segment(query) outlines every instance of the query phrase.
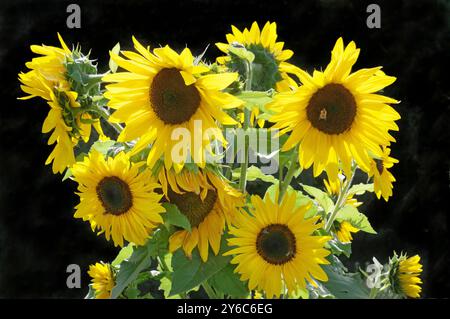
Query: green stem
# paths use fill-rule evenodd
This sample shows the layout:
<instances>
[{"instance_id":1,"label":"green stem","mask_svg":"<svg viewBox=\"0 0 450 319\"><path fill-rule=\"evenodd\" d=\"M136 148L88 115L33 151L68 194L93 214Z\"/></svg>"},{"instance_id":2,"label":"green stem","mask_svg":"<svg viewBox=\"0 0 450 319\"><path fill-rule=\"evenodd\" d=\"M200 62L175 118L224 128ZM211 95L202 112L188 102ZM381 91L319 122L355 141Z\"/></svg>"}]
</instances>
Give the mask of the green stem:
<instances>
[{"instance_id":1,"label":"green stem","mask_svg":"<svg viewBox=\"0 0 450 319\"><path fill-rule=\"evenodd\" d=\"M119 134L123 131L123 127L120 124L116 123L112 123L109 121L108 120L110 116L110 113L104 108L100 107L100 112L105 119L107 120L106 123L108 124Z\"/></svg>"},{"instance_id":2,"label":"green stem","mask_svg":"<svg viewBox=\"0 0 450 319\"><path fill-rule=\"evenodd\" d=\"M282 200L287 190L287 189L291 182L297 168L297 149L295 149L291 155L290 160L291 162L283 182L281 182L281 176L279 181L280 185L280 190L278 200L280 204ZM283 169L282 167L281 170Z\"/></svg>"},{"instance_id":3,"label":"green stem","mask_svg":"<svg viewBox=\"0 0 450 319\"><path fill-rule=\"evenodd\" d=\"M281 194L282 190L282 184L281 182L284 178L284 167L281 165L279 165L279 174L278 178L279 194Z\"/></svg>"},{"instance_id":4,"label":"green stem","mask_svg":"<svg viewBox=\"0 0 450 319\"><path fill-rule=\"evenodd\" d=\"M240 170L240 176L239 187L244 194L246 191L247 169L248 171L249 156L248 152L249 146L249 137L246 135L244 135L244 140L245 138L244 145L244 161L241 165Z\"/></svg>"},{"instance_id":5,"label":"green stem","mask_svg":"<svg viewBox=\"0 0 450 319\"><path fill-rule=\"evenodd\" d=\"M240 175L239 187L244 194L246 190L247 169L248 169L249 156L248 152L249 148L249 136L246 134L244 134L245 143L244 144L244 163L241 164ZM246 59L246 66L247 78L245 86L245 91L250 91L252 86L253 71L252 70L252 63ZM246 132L250 126L250 119L251 113L248 109L244 107L244 119L243 128Z\"/></svg>"},{"instance_id":6,"label":"green stem","mask_svg":"<svg viewBox=\"0 0 450 319\"><path fill-rule=\"evenodd\" d=\"M337 214L342 207L345 203L348 193L354 177L355 176L356 166L353 166L352 169L351 177L346 182L343 189L341 191L339 195L333 210L330 217L327 221L325 227L325 231L329 232L335 219Z\"/></svg>"},{"instance_id":7,"label":"green stem","mask_svg":"<svg viewBox=\"0 0 450 319\"><path fill-rule=\"evenodd\" d=\"M372 288L370 291L369 295L369 299L375 299L378 293L378 289L376 288Z\"/></svg>"},{"instance_id":8,"label":"green stem","mask_svg":"<svg viewBox=\"0 0 450 319\"><path fill-rule=\"evenodd\" d=\"M210 299L218 299L214 291L210 285L205 281L201 284L201 285Z\"/></svg>"},{"instance_id":9,"label":"green stem","mask_svg":"<svg viewBox=\"0 0 450 319\"><path fill-rule=\"evenodd\" d=\"M158 257L158 260L162 270L165 272L169 272L169 268L164 258Z\"/></svg>"}]
</instances>

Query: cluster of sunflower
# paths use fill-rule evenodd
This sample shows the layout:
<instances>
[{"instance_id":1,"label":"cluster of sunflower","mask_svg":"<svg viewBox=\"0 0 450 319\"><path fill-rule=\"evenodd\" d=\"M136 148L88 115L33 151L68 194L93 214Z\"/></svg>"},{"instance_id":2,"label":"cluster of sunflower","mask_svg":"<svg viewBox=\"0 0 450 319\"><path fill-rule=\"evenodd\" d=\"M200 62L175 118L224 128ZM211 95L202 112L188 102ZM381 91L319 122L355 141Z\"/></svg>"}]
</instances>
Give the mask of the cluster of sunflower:
<instances>
[{"instance_id":1,"label":"cluster of sunflower","mask_svg":"<svg viewBox=\"0 0 450 319\"><path fill-rule=\"evenodd\" d=\"M27 63L28 72L19 74L22 90L29 95L21 99L40 97L49 102L50 110L42 129L43 134L52 131L48 144L56 144L45 164L52 163L53 173L63 173L78 184L79 203L74 216L88 222L93 231L122 248L112 263L99 262L90 266L89 298L188 298L206 294L211 298L306 298L310 297L363 298L387 296L418 298L421 291L419 276L422 270L419 256L394 255L377 280L384 284L369 288L365 281L370 275L361 270L355 273L348 272L338 258L351 254L352 234L361 231L375 233L366 216L357 210L361 203L355 197L371 191L387 200L392 194L394 178L388 170L398 161L389 156L391 143L395 141L388 131L399 129L395 122L401 117L390 104L398 104L396 100L378 93L396 80L376 67L351 72L360 52L353 41L345 47L342 38L338 39L331 53L331 61L323 71L316 70L311 74L287 62L293 55L277 38L276 24L267 22L261 30L256 22L242 31L232 25L232 33L226 35L227 43L215 44L225 55L217 58L216 63L208 63L187 48L178 53L168 46L149 49L133 37L134 51L121 50L118 44L110 52L109 72L98 74L96 65L77 47L70 50L59 35L61 47L31 45L31 50L40 56ZM279 172L277 178L265 175L257 166L248 167L248 158L241 163L220 164L208 162L206 154L213 153L212 143L228 144L222 130L231 127L247 130L258 127L278 132L282 146L278 153ZM248 194L245 183L252 178L272 182L263 196ZM298 183L301 173L311 167L315 178L325 174L324 188ZM174 133L183 130L191 133L186 153L180 154ZM196 140L198 121L204 130L212 130L215 134ZM374 183L352 184L356 174L366 174ZM105 134L106 127L114 128L113 134ZM156 281L159 289L147 289Z\"/></svg>"}]
</instances>

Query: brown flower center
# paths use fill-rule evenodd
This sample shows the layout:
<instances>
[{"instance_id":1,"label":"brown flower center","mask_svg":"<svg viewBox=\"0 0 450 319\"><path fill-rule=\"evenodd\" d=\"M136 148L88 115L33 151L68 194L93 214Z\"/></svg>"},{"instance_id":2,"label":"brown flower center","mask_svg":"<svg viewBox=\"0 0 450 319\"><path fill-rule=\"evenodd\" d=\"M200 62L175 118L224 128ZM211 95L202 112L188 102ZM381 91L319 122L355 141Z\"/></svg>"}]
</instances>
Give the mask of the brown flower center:
<instances>
[{"instance_id":1,"label":"brown flower center","mask_svg":"<svg viewBox=\"0 0 450 319\"><path fill-rule=\"evenodd\" d=\"M256 239L256 246L258 254L266 261L271 264L278 265L284 264L294 258L296 253L296 240L295 236L292 232L286 225L278 224L271 224L261 230Z\"/></svg>"},{"instance_id":2,"label":"brown flower center","mask_svg":"<svg viewBox=\"0 0 450 319\"><path fill-rule=\"evenodd\" d=\"M308 119L315 128L327 134L340 134L350 129L356 115L356 103L354 98L350 91L340 84L327 84L312 95L310 99L306 110Z\"/></svg>"},{"instance_id":3,"label":"brown flower center","mask_svg":"<svg viewBox=\"0 0 450 319\"><path fill-rule=\"evenodd\" d=\"M194 84L187 86L178 69L172 68L165 68L158 72L153 79L150 90L150 101L153 109L156 114L164 123L173 125L176 124L180 124L189 120L196 112L200 105L200 95Z\"/></svg>"},{"instance_id":4,"label":"brown flower center","mask_svg":"<svg viewBox=\"0 0 450 319\"><path fill-rule=\"evenodd\" d=\"M177 206L181 213L185 215L188 219L192 227L197 227L206 218L213 208L216 202L217 198L217 191L213 190L209 190L204 200L202 202L200 195L193 192L186 192L183 194L179 194L173 191L169 187L169 193L170 203L174 204Z\"/></svg>"},{"instance_id":5,"label":"brown flower center","mask_svg":"<svg viewBox=\"0 0 450 319\"><path fill-rule=\"evenodd\" d=\"M105 210L105 213L115 215L117 216L126 213L132 206L132 194L128 184L119 178L115 176L110 176L102 179L98 184L96 188L97 195Z\"/></svg>"}]
</instances>

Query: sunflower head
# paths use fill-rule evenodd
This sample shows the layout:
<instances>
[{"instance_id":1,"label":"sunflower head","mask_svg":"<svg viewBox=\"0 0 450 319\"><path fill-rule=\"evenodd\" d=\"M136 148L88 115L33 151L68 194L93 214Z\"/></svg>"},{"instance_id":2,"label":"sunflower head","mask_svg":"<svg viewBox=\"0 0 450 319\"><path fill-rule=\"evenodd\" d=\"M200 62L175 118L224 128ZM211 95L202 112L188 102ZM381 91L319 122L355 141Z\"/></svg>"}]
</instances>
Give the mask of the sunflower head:
<instances>
[{"instance_id":1,"label":"sunflower head","mask_svg":"<svg viewBox=\"0 0 450 319\"><path fill-rule=\"evenodd\" d=\"M370 164L369 176L373 176L374 184L374 189L377 199L383 197L386 202L392 194L393 184L396 180L395 178L389 170L392 168L395 163L399 163L397 159L390 157L390 152L391 150L387 147L383 147L383 153L381 157L377 158L373 158Z\"/></svg>"},{"instance_id":2,"label":"sunflower head","mask_svg":"<svg viewBox=\"0 0 450 319\"><path fill-rule=\"evenodd\" d=\"M267 22L261 30L255 21L249 29L245 28L242 32L234 26L232 26L232 33L226 35L227 43L216 43L216 47L228 55L217 58L217 62L226 66L232 70L236 70L241 76L246 77L246 66L243 60L233 53L233 48L243 47L254 55L254 59L252 63L253 73L252 90L259 91L266 91L273 88L277 88L277 85L286 82L295 82L285 73L290 71L292 66L286 62L294 53L290 50L283 50L284 42L277 42L276 22Z\"/></svg>"},{"instance_id":3,"label":"sunflower head","mask_svg":"<svg viewBox=\"0 0 450 319\"><path fill-rule=\"evenodd\" d=\"M141 165L130 162L129 156L122 152L113 157L105 159L103 155L94 151L82 161L73 166L72 171L74 180L78 182L78 187L80 202L76 207L75 217L90 221L93 230L100 229L100 233L105 233L107 241L112 237L115 245L123 246L125 240L139 245L143 245L155 227L163 221L161 215L165 210L159 202L162 196L154 191L161 186L155 182L148 170L140 171Z\"/></svg>"},{"instance_id":4,"label":"sunflower head","mask_svg":"<svg viewBox=\"0 0 450 319\"><path fill-rule=\"evenodd\" d=\"M115 285L114 273L111 268L110 264L101 263L97 263L89 266L88 274L92 279L92 287L95 292L95 299L109 299L111 296L111 292Z\"/></svg>"},{"instance_id":5,"label":"sunflower head","mask_svg":"<svg viewBox=\"0 0 450 319\"><path fill-rule=\"evenodd\" d=\"M22 90L29 95L19 99L29 99L35 97L41 97L49 104L50 110L42 128L43 134L52 131L48 144L56 144L53 151L47 159L46 164L53 162L53 173L62 172L76 161L73 148L80 140L88 141L91 133L91 124L97 130L101 138L105 139L98 118L98 109L97 102L93 102L91 97L100 94L100 79L94 76L98 71L88 56L83 55L78 47L73 50L69 49L59 34L58 35L62 48L42 45L43 46L32 45L31 49L34 53L42 55L25 64L30 70L26 73L20 73L19 78Z\"/></svg>"},{"instance_id":6,"label":"sunflower head","mask_svg":"<svg viewBox=\"0 0 450 319\"><path fill-rule=\"evenodd\" d=\"M288 192L280 204L276 204L278 195L275 196L275 204L268 195L263 199L257 196L251 196L250 214L243 210L238 216L234 225L230 230L231 237L228 241L229 245L234 247L224 255L234 255L231 264L237 264L235 271L241 275L241 280L248 281L249 289L265 291L267 298L277 297L283 293L294 294L300 288L305 288L307 282L315 285L313 278L326 282L328 278L325 272L321 269L320 265L329 263L325 257L330 253L323 247L330 237L326 236L313 236L313 232L322 226L318 221L319 217L314 217L310 219L305 219L305 212L309 209L308 205L296 207L296 192Z\"/></svg>"},{"instance_id":7,"label":"sunflower head","mask_svg":"<svg viewBox=\"0 0 450 319\"><path fill-rule=\"evenodd\" d=\"M408 258L406 254L401 254L399 257L395 252L394 255L391 259L390 257L389 266L390 264L389 279L394 292L405 297L414 298L419 298L422 289L421 286L422 282L420 278L420 275L423 269L420 260L420 256L416 255Z\"/></svg>"},{"instance_id":8,"label":"sunflower head","mask_svg":"<svg viewBox=\"0 0 450 319\"><path fill-rule=\"evenodd\" d=\"M124 58L111 52L111 58L126 71L107 75L102 79L106 82L115 82L106 86L105 96L109 101L107 105L116 110L111 116L110 121L125 123L126 126L117 140L122 141L138 140L131 153L136 154L152 145L146 162L151 168L164 154L164 164L167 169L174 168L178 173L190 158L201 167L205 167L205 152L211 150L210 145L211 140L216 139L226 143L218 124L233 125L237 123L223 109L238 107L243 103L233 96L222 91L237 79L237 73L210 73L210 68L204 64L196 62L190 50L186 48L179 54L167 46L151 51L143 46L133 37L134 46L137 52L121 51ZM199 143L195 140L194 135L203 137ZM215 132L205 137L204 131Z\"/></svg>"},{"instance_id":9,"label":"sunflower head","mask_svg":"<svg viewBox=\"0 0 450 319\"><path fill-rule=\"evenodd\" d=\"M303 84L292 92L282 92L276 95L271 103L267 104L267 108L275 113L270 120L275 123L274 128L279 129L284 133L291 132L282 149L286 151L299 145L299 162L302 168L306 169L313 166L313 172L315 177L326 171L330 179L335 180L341 168L346 176L350 176L352 161L356 161L359 167L368 173L370 169L371 157L382 155L382 147L387 145L396 140L390 135L389 130L399 130L395 122L401 117L389 104L399 103L394 99L376 93L396 81L395 77L388 76L380 71L381 67L369 68L352 72L352 68L356 61L360 51L352 41L344 48L343 40L339 37L332 51L331 61L323 72L315 70L311 75L299 68L295 68L295 73Z\"/></svg>"},{"instance_id":10,"label":"sunflower head","mask_svg":"<svg viewBox=\"0 0 450 319\"><path fill-rule=\"evenodd\" d=\"M237 212L237 208L243 206L243 195L218 176L207 170L199 170L197 173L184 169L177 175L174 171L162 168L159 174L158 178L161 184L166 201L177 206L180 212L187 217L191 226L191 232L181 229L176 231L169 239L169 250L172 252L182 247L187 256L191 256L193 248L197 247L203 261L207 262L210 246L214 254L218 254L220 247L221 237L225 227L226 223L230 224L234 219Z\"/></svg>"}]
</instances>

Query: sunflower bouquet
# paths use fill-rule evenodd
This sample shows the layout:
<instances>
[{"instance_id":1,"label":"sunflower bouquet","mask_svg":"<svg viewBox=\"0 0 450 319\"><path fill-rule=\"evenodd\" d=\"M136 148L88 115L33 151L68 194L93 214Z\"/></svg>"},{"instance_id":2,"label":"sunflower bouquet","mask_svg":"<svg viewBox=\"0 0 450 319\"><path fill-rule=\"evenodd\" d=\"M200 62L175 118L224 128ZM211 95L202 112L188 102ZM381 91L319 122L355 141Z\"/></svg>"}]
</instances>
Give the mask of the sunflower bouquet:
<instances>
[{"instance_id":1,"label":"sunflower bouquet","mask_svg":"<svg viewBox=\"0 0 450 319\"><path fill-rule=\"evenodd\" d=\"M288 298L418 298L421 291L421 257L396 254L383 266L374 258L373 266L351 272L341 262L350 256L353 237L358 231L376 234L367 217L359 209L361 196L391 197L395 179L389 170L399 161L389 156L400 116L393 107L399 101L380 93L396 80L377 67L352 70L360 52L353 41L345 45L342 37L337 40L331 52L331 62L324 68L310 73L288 62L294 53L277 40L276 23L267 22L261 30L256 22L242 31L233 26L224 43L215 43L223 55L210 64L202 55L194 56L188 47L178 52L168 46L151 49L132 37L134 51L121 50L118 43L110 52L109 71L99 74L96 63L78 45L70 49L58 33L61 47L31 45L31 50L39 56L26 63L27 72L18 74L22 90L28 95L20 99L43 98L50 108L42 127L42 133L51 133L47 143L54 146L45 164L52 164L53 172L77 183L79 200L74 216L88 222L93 232L121 248L114 260L91 265L87 273L92 277L87 298ZM277 169L269 173L262 169L262 160L275 161ZM263 192L251 191L250 183L264 187ZM250 139L249 133L256 133L257 141ZM251 166L250 155L257 159Z\"/></svg>"}]
</instances>

